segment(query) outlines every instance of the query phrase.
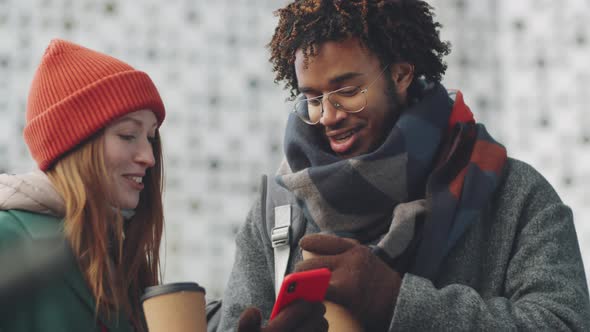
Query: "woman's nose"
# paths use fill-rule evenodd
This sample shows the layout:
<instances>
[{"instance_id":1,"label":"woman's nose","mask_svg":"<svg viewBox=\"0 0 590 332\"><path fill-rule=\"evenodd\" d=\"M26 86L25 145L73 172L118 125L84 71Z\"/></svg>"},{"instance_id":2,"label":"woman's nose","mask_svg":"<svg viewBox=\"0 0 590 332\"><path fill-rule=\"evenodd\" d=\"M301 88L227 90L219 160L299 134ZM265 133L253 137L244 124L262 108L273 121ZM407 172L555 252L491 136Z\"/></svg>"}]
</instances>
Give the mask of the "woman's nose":
<instances>
[{"instance_id":1,"label":"woman's nose","mask_svg":"<svg viewBox=\"0 0 590 332\"><path fill-rule=\"evenodd\" d=\"M155 158L154 156L152 143L148 140L145 140L141 145L139 149L136 154L135 161L144 165L148 168L153 167L155 164Z\"/></svg>"}]
</instances>

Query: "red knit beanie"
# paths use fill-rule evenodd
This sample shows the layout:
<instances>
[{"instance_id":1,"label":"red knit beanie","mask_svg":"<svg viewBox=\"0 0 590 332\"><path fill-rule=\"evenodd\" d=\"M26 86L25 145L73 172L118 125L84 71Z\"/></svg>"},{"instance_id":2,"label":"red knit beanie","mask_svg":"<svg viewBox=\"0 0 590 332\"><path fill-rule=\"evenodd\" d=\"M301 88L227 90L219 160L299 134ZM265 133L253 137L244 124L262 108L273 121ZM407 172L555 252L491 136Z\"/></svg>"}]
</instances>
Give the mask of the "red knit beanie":
<instances>
[{"instance_id":1,"label":"red knit beanie","mask_svg":"<svg viewBox=\"0 0 590 332\"><path fill-rule=\"evenodd\" d=\"M113 120L127 113L147 109L153 111L160 125L165 117L165 109L156 87L146 73L136 70L127 64L112 57L63 40L56 39L51 41L36 72L29 92L24 137L32 155L41 170L46 171L62 156L109 124Z\"/></svg>"}]
</instances>

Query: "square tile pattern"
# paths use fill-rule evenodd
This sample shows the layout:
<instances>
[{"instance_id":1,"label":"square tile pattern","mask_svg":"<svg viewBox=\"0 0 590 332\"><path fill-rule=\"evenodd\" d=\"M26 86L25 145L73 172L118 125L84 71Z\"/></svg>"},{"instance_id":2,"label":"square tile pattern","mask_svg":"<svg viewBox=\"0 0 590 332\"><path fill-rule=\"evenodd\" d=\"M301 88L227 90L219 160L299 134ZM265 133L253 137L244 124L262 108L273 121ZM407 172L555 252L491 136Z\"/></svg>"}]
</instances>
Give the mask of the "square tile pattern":
<instances>
[{"instance_id":1,"label":"square tile pattern","mask_svg":"<svg viewBox=\"0 0 590 332\"><path fill-rule=\"evenodd\" d=\"M0 0L0 171L15 173L30 170L34 165L22 138L27 93L34 71L50 38L61 37L113 55L150 74L160 91L168 110L168 117L162 131L165 153L167 182L166 186L165 281L196 281L205 286L209 298L221 297L233 260L234 236L254 200L262 173L273 173L281 158L283 129L289 108L286 91L274 84L266 47L277 21L272 12L286 2L274 0L160 1L80 0ZM443 26L441 35L452 43L453 51L447 60L449 68L444 81L447 87L461 89L477 118L486 124L491 133L508 147L510 155L530 163L544 174L567 204L573 208L580 245L590 276L590 226L582 221L590 217L590 196L585 196L590 185L590 83L590 25L590 2L583 0L521 0L441 1L431 1Z\"/></svg>"}]
</instances>

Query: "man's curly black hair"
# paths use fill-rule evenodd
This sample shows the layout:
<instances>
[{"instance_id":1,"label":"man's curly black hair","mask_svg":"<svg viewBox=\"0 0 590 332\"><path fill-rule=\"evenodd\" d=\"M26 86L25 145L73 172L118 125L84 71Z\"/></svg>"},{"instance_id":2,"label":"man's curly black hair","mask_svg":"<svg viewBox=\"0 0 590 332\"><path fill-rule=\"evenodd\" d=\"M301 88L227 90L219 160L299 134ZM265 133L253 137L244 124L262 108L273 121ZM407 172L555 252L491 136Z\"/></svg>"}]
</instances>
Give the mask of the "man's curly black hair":
<instances>
[{"instance_id":1,"label":"man's curly black hair","mask_svg":"<svg viewBox=\"0 0 590 332\"><path fill-rule=\"evenodd\" d=\"M275 15L279 17L279 22L271 41L268 45L271 54L270 58L275 74L275 82L286 81L285 88L289 89L293 98L297 93L297 80L294 66L296 50L303 49L306 64L316 54L318 45L328 41L342 41L352 37L358 38L365 47L377 56L383 65L400 61L407 62L415 66L414 72L415 78L423 77L430 81L439 82L446 71L446 66L442 58L450 53L450 44L440 40L439 32L440 24L434 21L432 7L424 1L416 0L296 0L285 7L276 11Z\"/></svg>"}]
</instances>

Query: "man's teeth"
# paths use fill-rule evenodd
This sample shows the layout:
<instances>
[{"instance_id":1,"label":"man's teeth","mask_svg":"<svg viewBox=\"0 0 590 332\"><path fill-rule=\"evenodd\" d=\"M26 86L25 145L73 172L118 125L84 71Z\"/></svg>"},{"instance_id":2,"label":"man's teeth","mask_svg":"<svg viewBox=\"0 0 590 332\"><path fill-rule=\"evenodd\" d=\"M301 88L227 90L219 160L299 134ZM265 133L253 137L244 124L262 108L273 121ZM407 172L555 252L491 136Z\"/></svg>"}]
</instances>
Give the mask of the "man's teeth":
<instances>
[{"instance_id":1,"label":"man's teeth","mask_svg":"<svg viewBox=\"0 0 590 332\"><path fill-rule=\"evenodd\" d=\"M353 135L355 132L354 130L350 130L350 131L344 133L336 136L334 138L337 140L341 141L346 139Z\"/></svg>"}]
</instances>

